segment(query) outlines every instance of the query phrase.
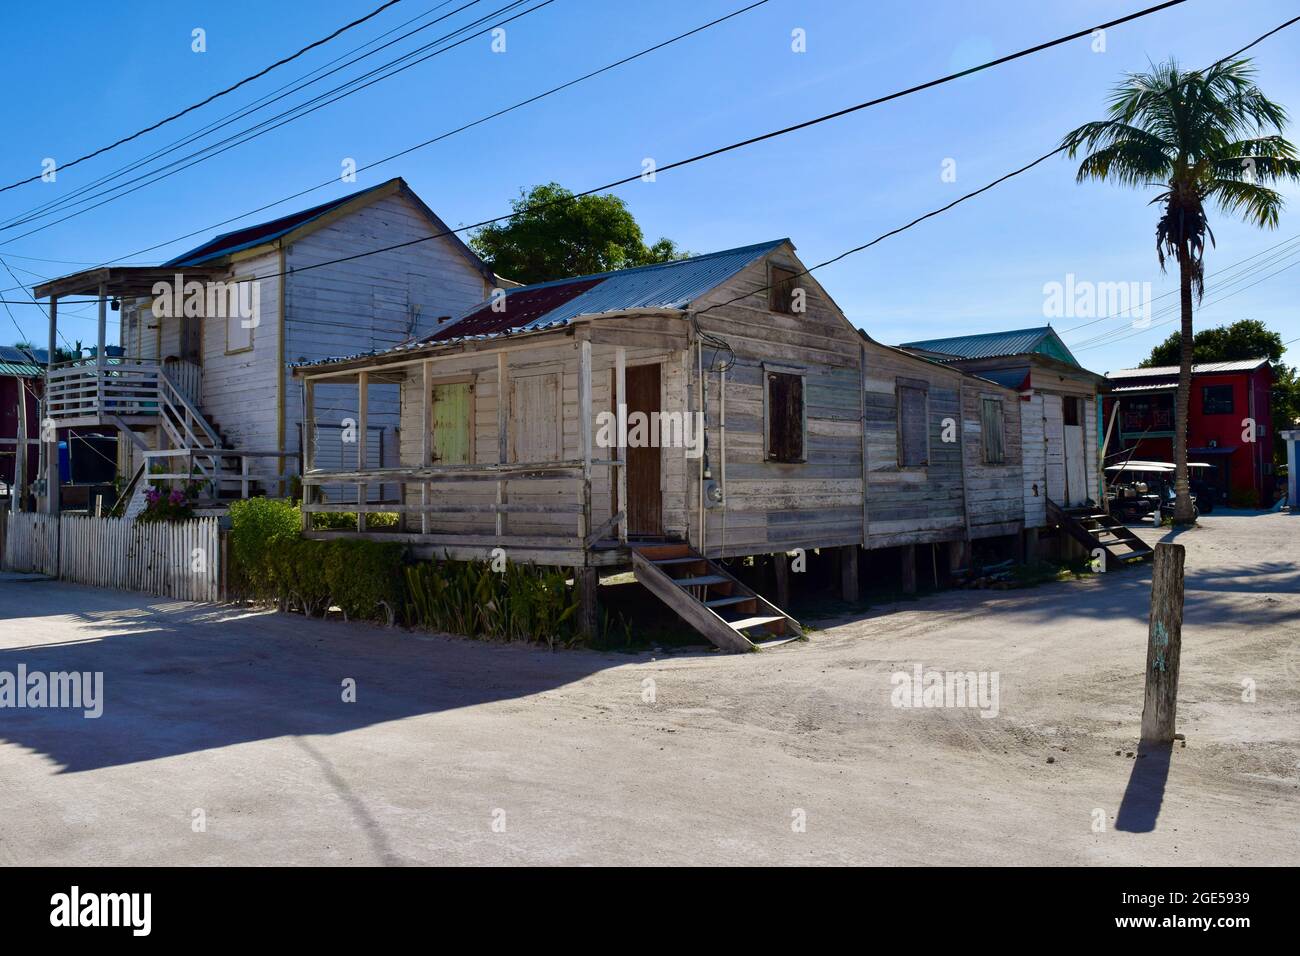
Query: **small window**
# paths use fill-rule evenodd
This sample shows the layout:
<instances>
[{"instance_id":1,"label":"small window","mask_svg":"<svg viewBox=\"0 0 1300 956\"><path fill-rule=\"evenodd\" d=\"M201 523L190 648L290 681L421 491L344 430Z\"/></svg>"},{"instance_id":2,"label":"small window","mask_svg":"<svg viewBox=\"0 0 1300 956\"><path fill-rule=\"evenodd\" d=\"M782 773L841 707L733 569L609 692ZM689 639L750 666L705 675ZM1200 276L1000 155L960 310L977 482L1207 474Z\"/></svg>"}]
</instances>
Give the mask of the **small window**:
<instances>
[{"instance_id":1,"label":"small window","mask_svg":"<svg viewBox=\"0 0 1300 956\"><path fill-rule=\"evenodd\" d=\"M805 422L804 379L801 374L766 370L766 434L767 460L771 462L800 463L805 461Z\"/></svg>"},{"instance_id":2,"label":"small window","mask_svg":"<svg viewBox=\"0 0 1300 956\"><path fill-rule=\"evenodd\" d=\"M1082 400L1076 397L1065 397L1063 400L1063 424L1066 426L1080 426L1082 417L1081 410Z\"/></svg>"},{"instance_id":3,"label":"small window","mask_svg":"<svg viewBox=\"0 0 1300 956\"><path fill-rule=\"evenodd\" d=\"M926 389L917 386L900 384L897 388L898 402L898 451L900 468L918 468L927 467L929 442L927 419L928 394Z\"/></svg>"},{"instance_id":4,"label":"small window","mask_svg":"<svg viewBox=\"0 0 1300 956\"><path fill-rule=\"evenodd\" d=\"M510 414L511 420L511 461L517 463L538 463L562 460L563 443L562 438L563 421L562 410L562 374L558 372L523 374L510 378L511 398Z\"/></svg>"},{"instance_id":5,"label":"small window","mask_svg":"<svg viewBox=\"0 0 1300 956\"><path fill-rule=\"evenodd\" d=\"M1234 410L1233 386L1229 385L1208 385L1203 387L1202 394L1202 408L1203 414L1232 414Z\"/></svg>"},{"instance_id":6,"label":"small window","mask_svg":"<svg viewBox=\"0 0 1300 956\"><path fill-rule=\"evenodd\" d=\"M787 314L793 314L795 310L795 291L798 286L798 272L771 264L769 283L769 307L771 311Z\"/></svg>"},{"instance_id":7,"label":"small window","mask_svg":"<svg viewBox=\"0 0 1300 956\"><path fill-rule=\"evenodd\" d=\"M1005 462L1004 417L1003 401L995 398L983 398L981 419L983 456L985 464L1000 464ZM1073 404L1074 400L1067 400L1067 406Z\"/></svg>"}]
</instances>

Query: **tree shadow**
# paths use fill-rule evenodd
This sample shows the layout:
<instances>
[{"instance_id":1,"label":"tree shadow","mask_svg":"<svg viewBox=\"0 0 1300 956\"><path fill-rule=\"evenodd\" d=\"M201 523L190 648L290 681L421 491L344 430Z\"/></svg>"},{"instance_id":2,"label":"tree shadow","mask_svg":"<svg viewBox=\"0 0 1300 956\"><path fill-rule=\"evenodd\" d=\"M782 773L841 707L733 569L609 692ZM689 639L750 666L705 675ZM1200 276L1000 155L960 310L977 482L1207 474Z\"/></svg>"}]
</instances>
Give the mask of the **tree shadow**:
<instances>
[{"instance_id":1,"label":"tree shadow","mask_svg":"<svg viewBox=\"0 0 1300 956\"><path fill-rule=\"evenodd\" d=\"M1154 831L1163 801L1167 782L1173 745L1142 742L1139 746L1130 776L1115 822L1115 829L1122 832L1145 833Z\"/></svg>"},{"instance_id":2,"label":"tree shadow","mask_svg":"<svg viewBox=\"0 0 1300 956\"><path fill-rule=\"evenodd\" d=\"M536 645L490 643L359 624L152 599L146 596L63 585L22 609L16 587L0 585L0 603L8 605L8 617L46 618L53 602L67 618L56 634L0 627L0 674L74 672L103 674L103 714L97 718L84 717L84 708L0 707L0 739L49 757L61 772L76 772L210 750L272 738L338 734L376 724L540 694L629 662L629 657L582 650L552 652ZM355 681L355 702L344 701L345 681Z\"/></svg>"}]
</instances>

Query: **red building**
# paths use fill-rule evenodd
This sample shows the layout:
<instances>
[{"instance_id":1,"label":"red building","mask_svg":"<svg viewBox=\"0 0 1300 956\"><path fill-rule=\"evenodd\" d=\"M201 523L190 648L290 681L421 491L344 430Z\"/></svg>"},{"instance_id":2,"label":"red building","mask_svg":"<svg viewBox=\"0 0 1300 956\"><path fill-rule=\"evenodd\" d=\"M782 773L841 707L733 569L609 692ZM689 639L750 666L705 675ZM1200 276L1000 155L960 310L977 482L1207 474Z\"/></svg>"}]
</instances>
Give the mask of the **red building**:
<instances>
[{"instance_id":1,"label":"red building","mask_svg":"<svg viewBox=\"0 0 1300 956\"><path fill-rule=\"evenodd\" d=\"M20 457L26 457L26 488L37 478L39 448L30 440L39 439L38 410L38 396L42 390L45 355L43 349L29 352L6 346L0 346L0 486L4 486L0 493L8 504L9 489L17 484L15 473L16 464ZM28 440L25 455L19 456L18 442L25 429ZM20 408L25 414L25 422L20 421Z\"/></svg>"},{"instance_id":2,"label":"red building","mask_svg":"<svg viewBox=\"0 0 1300 956\"><path fill-rule=\"evenodd\" d=\"M1193 476L1200 494L1214 493L1215 503L1244 507L1265 507L1273 503L1273 444L1270 396L1273 374L1267 358L1194 365L1189 405L1188 460L1208 463L1212 468ZM1106 456L1108 465L1130 455L1136 459L1172 461L1178 367L1124 369L1107 375L1111 393L1105 397L1105 420L1108 429L1115 406L1119 407Z\"/></svg>"}]
</instances>

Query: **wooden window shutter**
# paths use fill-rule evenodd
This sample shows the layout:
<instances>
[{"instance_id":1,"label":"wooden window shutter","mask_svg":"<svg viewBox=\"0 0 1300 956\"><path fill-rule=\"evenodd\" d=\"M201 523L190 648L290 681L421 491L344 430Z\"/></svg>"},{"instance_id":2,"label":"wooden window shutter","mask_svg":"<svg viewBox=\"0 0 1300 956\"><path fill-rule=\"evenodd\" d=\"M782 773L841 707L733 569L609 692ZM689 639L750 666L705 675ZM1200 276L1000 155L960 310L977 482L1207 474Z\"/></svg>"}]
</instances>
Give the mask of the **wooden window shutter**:
<instances>
[{"instance_id":1,"label":"wooden window shutter","mask_svg":"<svg viewBox=\"0 0 1300 956\"><path fill-rule=\"evenodd\" d=\"M801 375L781 372L767 371L767 457L768 461L797 463L805 461L804 410L804 381Z\"/></svg>"},{"instance_id":2,"label":"wooden window shutter","mask_svg":"<svg viewBox=\"0 0 1300 956\"><path fill-rule=\"evenodd\" d=\"M897 389L899 406L898 418L899 450L899 466L903 468L927 467L928 463L927 391L919 386L899 385Z\"/></svg>"},{"instance_id":3,"label":"wooden window shutter","mask_svg":"<svg viewBox=\"0 0 1300 956\"><path fill-rule=\"evenodd\" d=\"M793 301L794 291L798 285L798 274L792 270L773 265L770 268L769 291L769 307L771 311L789 314L793 314Z\"/></svg>"},{"instance_id":4,"label":"wooden window shutter","mask_svg":"<svg viewBox=\"0 0 1300 956\"><path fill-rule=\"evenodd\" d=\"M982 398L982 437L985 463L998 464L1005 462L1003 407L1001 400L990 398Z\"/></svg>"}]
</instances>

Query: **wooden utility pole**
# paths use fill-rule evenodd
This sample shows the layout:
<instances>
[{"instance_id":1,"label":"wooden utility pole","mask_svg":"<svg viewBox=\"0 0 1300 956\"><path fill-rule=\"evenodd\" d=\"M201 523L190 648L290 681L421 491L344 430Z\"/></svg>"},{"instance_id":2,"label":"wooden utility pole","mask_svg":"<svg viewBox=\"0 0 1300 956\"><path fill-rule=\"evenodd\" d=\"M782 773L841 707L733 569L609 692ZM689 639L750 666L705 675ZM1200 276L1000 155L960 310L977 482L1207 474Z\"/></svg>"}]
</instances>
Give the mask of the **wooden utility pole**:
<instances>
[{"instance_id":1,"label":"wooden utility pole","mask_svg":"<svg viewBox=\"0 0 1300 956\"><path fill-rule=\"evenodd\" d=\"M1145 696L1141 727L1141 740L1145 743L1172 744L1175 732L1176 700L1181 650L1181 630L1184 600L1184 571L1185 549L1181 544L1159 543L1155 547L1146 667Z\"/></svg>"}]
</instances>

